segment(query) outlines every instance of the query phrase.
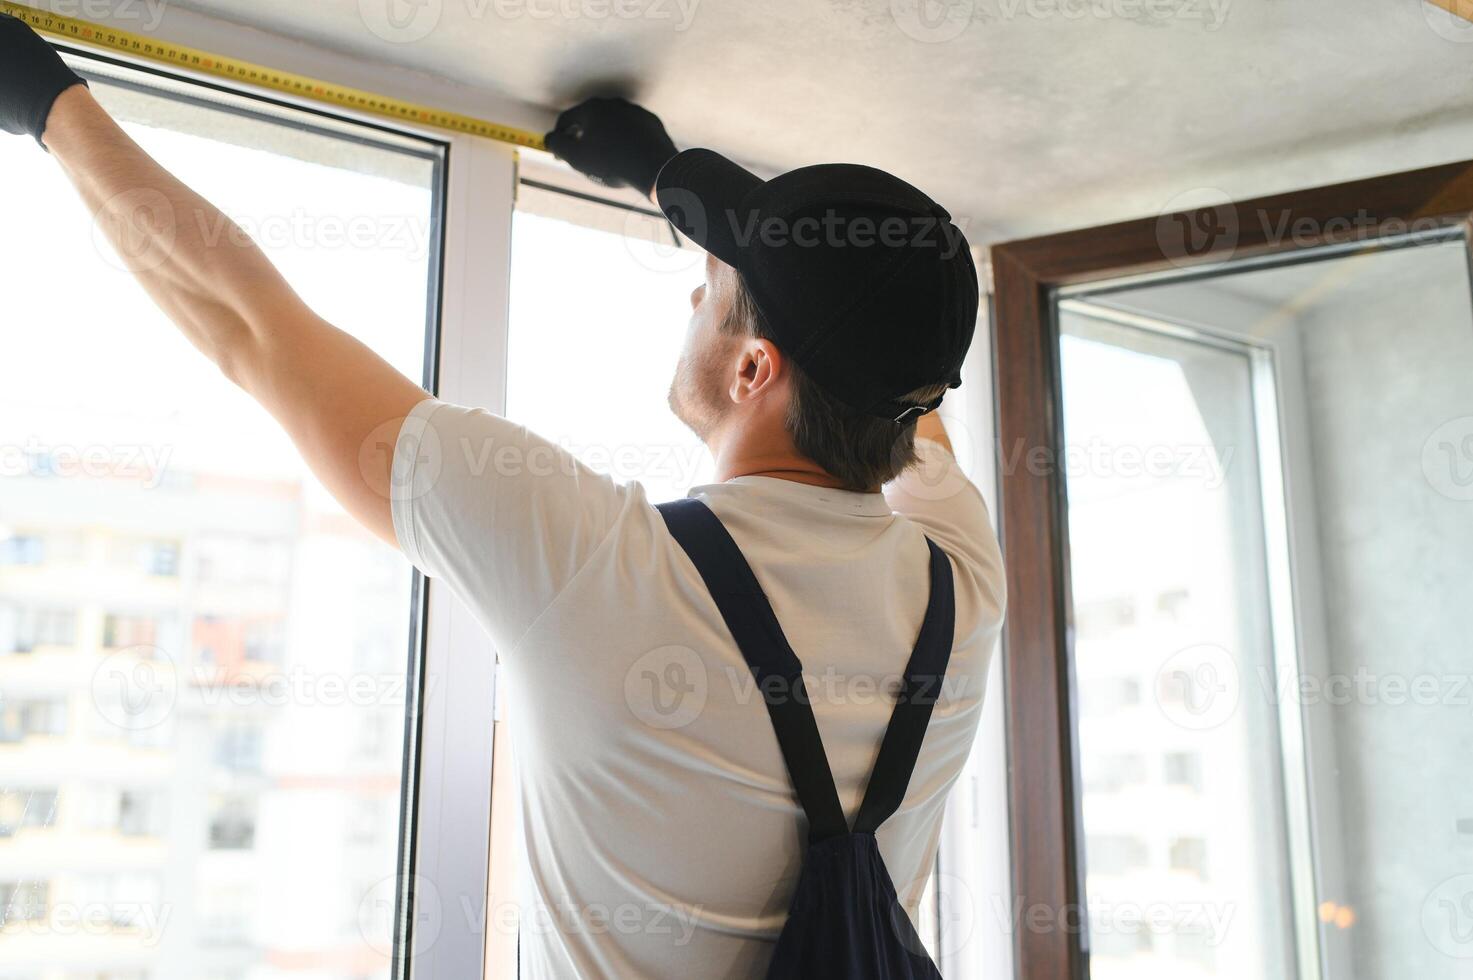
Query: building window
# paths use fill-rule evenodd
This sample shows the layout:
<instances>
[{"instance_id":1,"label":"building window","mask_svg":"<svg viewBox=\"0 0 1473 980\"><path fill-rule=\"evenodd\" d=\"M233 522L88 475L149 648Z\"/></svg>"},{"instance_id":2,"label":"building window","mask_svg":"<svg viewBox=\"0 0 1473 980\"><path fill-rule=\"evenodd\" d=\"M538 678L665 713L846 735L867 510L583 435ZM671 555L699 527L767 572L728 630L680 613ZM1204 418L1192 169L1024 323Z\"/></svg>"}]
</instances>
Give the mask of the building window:
<instances>
[{"instance_id":1,"label":"building window","mask_svg":"<svg viewBox=\"0 0 1473 980\"><path fill-rule=\"evenodd\" d=\"M37 736L61 736L67 732L67 704L59 699L0 699L0 742L16 743Z\"/></svg>"},{"instance_id":2,"label":"building window","mask_svg":"<svg viewBox=\"0 0 1473 980\"><path fill-rule=\"evenodd\" d=\"M45 548L43 539L39 535L29 534L0 538L0 566L34 566L43 564L45 559Z\"/></svg>"},{"instance_id":3,"label":"building window","mask_svg":"<svg viewBox=\"0 0 1473 980\"><path fill-rule=\"evenodd\" d=\"M245 850L254 847L256 827L256 802L251 798L240 795L217 795L211 798L209 821L209 847L213 850Z\"/></svg>"},{"instance_id":4,"label":"building window","mask_svg":"<svg viewBox=\"0 0 1473 980\"><path fill-rule=\"evenodd\" d=\"M1118 876L1145 869L1149 861L1149 849L1145 841L1137 837L1125 835L1100 835L1087 838L1087 852L1091 873Z\"/></svg>"},{"instance_id":5,"label":"building window","mask_svg":"<svg viewBox=\"0 0 1473 980\"><path fill-rule=\"evenodd\" d=\"M1172 752L1165 755L1165 777L1168 785L1188 788L1196 792L1201 792L1203 788L1203 770L1201 756L1194 752Z\"/></svg>"},{"instance_id":6,"label":"building window","mask_svg":"<svg viewBox=\"0 0 1473 980\"><path fill-rule=\"evenodd\" d=\"M11 923L39 922L47 920L49 907L49 881L30 881L0 880L0 928Z\"/></svg>"},{"instance_id":7,"label":"building window","mask_svg":"<svg viewBox=\"0 0 1473 980\"><path fill-rule=\"evenodd\" d=\"M74 609L51 607L32 607L9 603L0 603L0 653L29 653L48 648L68 649L76 646L77 613Z\"/></svg>"},{"instance_id":8,"label":"building window","mask_svg":"<svg viewBox=\"0 0 1473 980\"><path fill-rule=\"evenodd\" d=\"M215 742L214 761L220 768L231 771L253 773L261 770L263 746L263 727L258 723L227 720L219 723L215 732Z\"/></svg>"},{"instance_id":9,"label":"building window","mask_svg":"<svg viewBox=\"0 0 1473 980\"><path fill-rule=\"evenodd\" d=\"M23 828L35 828L49 826L54 820L58 797L57 790L53 788L39 789L27 789L7 788L0 791L0 838L12 837Z\"/></svg>"},{"instance_id":10,"label":"building window","mask_svg":"<svg viewBox=\"0 0 1473 980\"><path fill-rule=\"evenodd\" d=\"M117 831L126 836L157 836L163 831L164 799L158 792L135 790L123 790L118 793L117 816Z\"/></svg>"},{"instance_id":11,"label":"building window","mask_svg":"<svg viewBox=\"0 0 1473 980\"><path fill-rule=\"evenodd\" d=\"M1169 851L1169 865L1174 870L1188 872L1203 880L1207 879L1207 841L1199 837L1181 837L1172 842Z\"/></svg>"},{"instance_id":12,"label":"building window","mask_svg":"<svg viewBox=\"0 0 1473 980\"><path fill-rule=\"evenodd\" d=\"M158 617L142 614L107 613L104 618L103 629L103 647L110 649L115 649L139 646L154 646L160 642Z\"/></svg>"}]
</instances>

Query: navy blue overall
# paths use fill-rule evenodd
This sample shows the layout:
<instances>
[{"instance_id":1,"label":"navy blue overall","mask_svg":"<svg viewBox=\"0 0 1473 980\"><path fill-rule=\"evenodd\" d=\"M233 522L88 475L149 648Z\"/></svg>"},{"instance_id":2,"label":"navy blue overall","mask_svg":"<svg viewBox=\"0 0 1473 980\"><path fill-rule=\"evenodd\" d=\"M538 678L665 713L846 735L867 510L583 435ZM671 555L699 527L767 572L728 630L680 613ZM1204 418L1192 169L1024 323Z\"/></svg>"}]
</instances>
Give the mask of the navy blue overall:
<instances>
[{"instance_id":1,"label":"navy blue overall","mask_svg":"<svg viewBox=\"0 0 1473 980\"><path fill-rule=\"evenodd\" d=\"M939 695L953 643L955 611L952 571L946 555L930 540L930 594L925 615L896 704L852 829L847 825L801 676L802 666L783 633L770 604L740 550L715 515L699 500L685 499L658 506L670 532L694 563L762 692L790 778L809 823L808 845L790 910L767 973L768 980L895 980L940 977L900 903L878 848L874 830L901 805L918 756L933 707Z\"/></svg>"}]
</instances>

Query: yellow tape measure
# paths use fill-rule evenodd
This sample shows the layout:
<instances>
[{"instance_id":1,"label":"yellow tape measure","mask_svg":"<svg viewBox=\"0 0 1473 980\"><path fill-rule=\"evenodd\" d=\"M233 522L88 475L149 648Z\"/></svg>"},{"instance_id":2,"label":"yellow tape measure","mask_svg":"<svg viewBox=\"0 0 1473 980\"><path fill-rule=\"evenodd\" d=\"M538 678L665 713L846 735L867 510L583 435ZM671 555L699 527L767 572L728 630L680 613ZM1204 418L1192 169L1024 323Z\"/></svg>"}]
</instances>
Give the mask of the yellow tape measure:
<instances>
[{"instance_id":1,"label":"yellow tape measure","mask_svg":"<svg viewBox=\"0 0 1473 980\"><path fill-rule=\"evenodd\" d=\"M0 0L0 11L14 15L42 33L221 78L270 89L290 96L327 103L366 114L538 149L546 149L540 134L474 117L407 102L178 45L7 1Z\"/></svg>"}]
</instances>

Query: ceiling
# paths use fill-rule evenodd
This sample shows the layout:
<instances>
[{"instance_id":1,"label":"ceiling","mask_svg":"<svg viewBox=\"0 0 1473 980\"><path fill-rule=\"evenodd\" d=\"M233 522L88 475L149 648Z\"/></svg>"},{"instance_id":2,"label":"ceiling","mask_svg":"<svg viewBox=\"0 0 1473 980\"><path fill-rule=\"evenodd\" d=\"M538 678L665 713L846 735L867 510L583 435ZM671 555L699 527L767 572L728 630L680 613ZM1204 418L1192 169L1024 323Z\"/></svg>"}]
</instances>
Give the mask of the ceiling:
<instances>
[{"instance_id":1,"label":"ceiling","mask_svg":"<svg viewBox=\"0 0 1473 980\"><path fill-rule=\"evenodd\" d=\"M707 145L768 171L839 158L881 166L917 183L954 212L975 244L1159 212L1199 197L1244 197L1473 156L1473 26L1418 0L758 0L181 0L175 5L368 59L382 60L484 90L490 96L552 111L597 88L620 84L663 117L679 146Z\"/></svg>"}]
</instances>

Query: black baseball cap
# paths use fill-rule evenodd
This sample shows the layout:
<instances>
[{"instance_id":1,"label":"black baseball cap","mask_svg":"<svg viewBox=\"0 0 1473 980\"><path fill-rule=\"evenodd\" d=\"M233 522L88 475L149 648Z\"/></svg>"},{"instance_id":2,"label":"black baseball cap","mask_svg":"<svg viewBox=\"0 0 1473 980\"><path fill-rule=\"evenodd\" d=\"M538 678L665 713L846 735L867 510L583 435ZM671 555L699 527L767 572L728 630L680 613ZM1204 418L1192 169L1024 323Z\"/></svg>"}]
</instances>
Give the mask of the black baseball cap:
<instances>
[{"instance_id":1,"label":"black baseball cap","mask_svg":"<svg viewBox=\"0 0 1473 980\"><path fill-rule=\"evenodd\" d=\"M740 273L777 346L832 396L857 411L907 424L938 406L942 398L921 406L901 401L901 396L930 384L961 385L960 368L973 336L979 303L977 276L967 241L946 210L910 184L884 171L860 165L826 164L797 169L766 181L709 149L687 149L668 160L659 173L654 193L663 213L679 231Z\"/></svg>"}]
</instances>

